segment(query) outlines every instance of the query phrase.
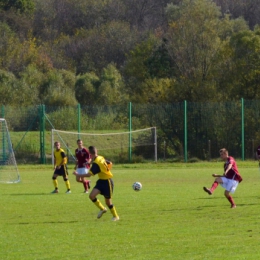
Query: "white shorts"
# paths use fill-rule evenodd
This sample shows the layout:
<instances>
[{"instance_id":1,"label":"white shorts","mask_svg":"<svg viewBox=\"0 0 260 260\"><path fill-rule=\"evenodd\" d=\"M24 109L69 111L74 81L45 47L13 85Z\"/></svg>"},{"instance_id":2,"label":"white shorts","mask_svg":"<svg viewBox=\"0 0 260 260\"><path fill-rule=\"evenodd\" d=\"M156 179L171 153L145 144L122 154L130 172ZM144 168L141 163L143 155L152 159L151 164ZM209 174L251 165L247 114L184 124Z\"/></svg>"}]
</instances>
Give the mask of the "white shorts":
<instances>
[{"instance_id":1,"label":"white shorts","mask_svg":"<svg viewBox=\"0 0 260 260\"><path fill-rule=\"evenodd\" d=\"M77 168L77 170L76 170L78 174L87 174L89 170L87 168L83 167L84 168Z\"/></svg>"},{"instance_id":2,"label":"white shorts","mask_svg":"<svg viewBox=\"0 0 260 260\"><path fill-rule=\"evenodd\" d=\"M234 193L239 183L238 181L232 179L228 179L225 177L221 177L223 183L220 185L226 190L232 193Z\"/></svg>"}]
</instances>

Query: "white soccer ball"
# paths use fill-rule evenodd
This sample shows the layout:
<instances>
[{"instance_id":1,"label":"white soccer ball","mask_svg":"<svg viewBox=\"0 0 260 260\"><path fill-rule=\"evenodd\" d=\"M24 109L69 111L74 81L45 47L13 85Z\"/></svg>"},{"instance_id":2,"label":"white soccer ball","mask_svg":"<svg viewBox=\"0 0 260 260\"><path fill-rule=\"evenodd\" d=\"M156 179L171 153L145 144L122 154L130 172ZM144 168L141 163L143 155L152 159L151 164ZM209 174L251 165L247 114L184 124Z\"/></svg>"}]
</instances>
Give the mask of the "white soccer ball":
<instances>
[{"instance_id":1,"label":"white soccer ball","mask_svg":"<svg viewBox=\"0 0 260 260\"><path fill-rule=\"evenodd\" d=\"M142 184L139 182L135 182L135 184L134 182L132 186L133 190L138 191L140 191L142 188Z\"/></svg>"}]
</instances>

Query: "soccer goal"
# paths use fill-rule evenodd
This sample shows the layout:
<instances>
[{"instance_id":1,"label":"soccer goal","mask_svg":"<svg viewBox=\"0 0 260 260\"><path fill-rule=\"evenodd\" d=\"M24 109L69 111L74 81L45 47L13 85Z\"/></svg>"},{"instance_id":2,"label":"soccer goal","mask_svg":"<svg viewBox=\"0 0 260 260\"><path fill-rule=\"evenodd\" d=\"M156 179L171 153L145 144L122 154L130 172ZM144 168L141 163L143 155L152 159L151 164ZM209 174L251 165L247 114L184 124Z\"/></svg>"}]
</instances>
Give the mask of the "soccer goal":
<instances>
[{"instance_id":1,"label":"soccer goal","mask_svg":"<svg viewBox=\"0 0 260 260\"><path fill-rule=\"evenodd\" d=\"M0 170L0 182L3 183L16 183L20 181L20 177L14 153L8 129L6 120L4 118L0 118Z\"/></svg>"},{"instance_id":2,"label":"soccer goal","mask_svg":"<svg viewBox=\"0 0 260 260\"><path fill-rule=\"evenodd\" d=\"M109 133L83 133L64 131L52 129L51 141L52 145L52 155L54 150L54 146L53 145L55 141L59 141L61 143L61 147L65 150L70 159L75 160L75 150L77 147L77 140L80 139L82 140L85 147L94 146L98 149L98 153L106 158L111 160L116 163L136 162L147 161L157 161L157 141L156 126L148 128L125 132Z\"/></svg>"}]
</instances>

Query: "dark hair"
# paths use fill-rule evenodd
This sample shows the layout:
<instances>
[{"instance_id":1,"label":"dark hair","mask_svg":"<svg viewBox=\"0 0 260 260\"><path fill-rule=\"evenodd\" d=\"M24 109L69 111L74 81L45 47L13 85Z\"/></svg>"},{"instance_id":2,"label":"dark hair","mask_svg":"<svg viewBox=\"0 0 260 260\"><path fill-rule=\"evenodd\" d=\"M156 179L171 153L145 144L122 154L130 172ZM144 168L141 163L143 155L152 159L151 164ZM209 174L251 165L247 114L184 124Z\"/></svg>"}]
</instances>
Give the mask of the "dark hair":
<instances>
[{"instance_id":1,"label":"dark hair","mask_svg":"<svg viewBox=\"0 0 260 260\"><path fill-rule=\"evenodd\" d=\"M228 153L228 150L225 148L223 148L219 150L219 153L225 152L223 153Z\"/></svg>"},{"instance_id":2,"label":"dark hair","mask_svg":"<svg viewBox=\"0 0 260 260\"><path fill-rule=\"evenodd\" d=\"M89 146L88 149L90 153L91 154L95 154L96 152L96 148L93 146Z\"/></svg>"},{"instance_id":3,"label":"dark hair","mask_svg":"<svg viewBox=\"0 0 260 260\"><path fill-rule=\"evenodd\" d=\"M81 141L83 140L79 139L78 138L77 143L80 141Z\"/></svg>"}]
</instances>

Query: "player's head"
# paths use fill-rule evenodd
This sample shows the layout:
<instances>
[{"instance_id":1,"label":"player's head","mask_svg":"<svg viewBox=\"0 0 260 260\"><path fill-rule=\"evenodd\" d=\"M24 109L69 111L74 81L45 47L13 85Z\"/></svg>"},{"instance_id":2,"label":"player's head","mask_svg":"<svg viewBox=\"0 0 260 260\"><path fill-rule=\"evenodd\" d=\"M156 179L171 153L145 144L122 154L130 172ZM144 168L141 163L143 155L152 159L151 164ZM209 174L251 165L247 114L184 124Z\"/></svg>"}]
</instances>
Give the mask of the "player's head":
<instances>
[{"instance_id":1,"label":"player's head","mask_svg":"<svg viewBox=\"0 0 260 260\"><path fill-rule=\"evenodd\" d=\"M219 150L220 156L222 159L226 159L228 156L228 150L225 148L223 148Z\"/></svg>"},{"instance_id":2,"label":"player's head","mask_svg":"<svg viewBox=\"0 0 260 260\"><path fill-rule=\"evenodd\" d=\"M78 146L81 147L83 146L83 141L80 139L78 139L77 142Z\"/></svg>"},{"instance_id":3,"label":"player's head","mask_svg":"<svg viewBox=\"0 0 260 260\"><path fill-rule=\"evenodd\" d=\"M56 141L55 143L54 141L54 145L58 151L60 148L60 142Z\"/></svg>"},{"instance_id":4,"label":"player's head","mask_svg":"<svg viewBox=\"0 0 260 260\"><path fill-rule=\"evenodd\" d=\"M92 157L97 155L97 151L96 147L92 146L89 146L88 148L89 152Z\"/></svg>"}]
</instances>

